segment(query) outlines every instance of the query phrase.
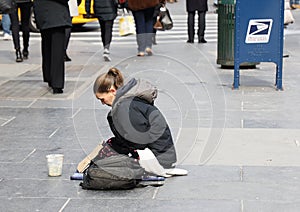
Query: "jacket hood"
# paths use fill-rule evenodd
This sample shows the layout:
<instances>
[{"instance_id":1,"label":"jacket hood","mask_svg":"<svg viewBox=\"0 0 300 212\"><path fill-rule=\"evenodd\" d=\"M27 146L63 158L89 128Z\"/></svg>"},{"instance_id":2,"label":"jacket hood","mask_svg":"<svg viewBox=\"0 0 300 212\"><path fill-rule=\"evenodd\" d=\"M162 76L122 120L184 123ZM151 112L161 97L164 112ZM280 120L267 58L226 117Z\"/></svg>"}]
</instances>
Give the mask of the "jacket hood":
<instances>
[{"instance_id":1,"label":"jacket hood","mask_svg":"<svg viewBox=\"0 0 300 212\"><path fill-rule=\"evenodd\" d=\"M115 104L123 99L130 97L138 97L144 100L145 100L151 104L153 104L153 103L157 96L157 88L149 82L141 79L138 79L132 78L123 86L117 90L116 97L113 103L114 106Z\"/></svg>"}]
</instances>

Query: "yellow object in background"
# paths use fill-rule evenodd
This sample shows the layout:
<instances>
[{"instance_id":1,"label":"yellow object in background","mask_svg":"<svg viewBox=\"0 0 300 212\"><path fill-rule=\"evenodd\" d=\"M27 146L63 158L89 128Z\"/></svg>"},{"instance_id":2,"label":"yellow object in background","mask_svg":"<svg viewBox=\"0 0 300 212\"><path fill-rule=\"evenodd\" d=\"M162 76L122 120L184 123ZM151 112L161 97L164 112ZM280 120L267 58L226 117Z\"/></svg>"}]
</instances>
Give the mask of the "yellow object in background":
<instances>
[{"instance_id":1,"label":"yellow object in background","mask_svg":"<svg viewBox=\"0 0 300 212\"><path fill-rule=\"evenodd\" d=\"M134 19L132 15L124 15L120 17L119 22L119 35L121 36L125 36L133 34L135 34L135 24Z\"/></svg>"}]
</instances>

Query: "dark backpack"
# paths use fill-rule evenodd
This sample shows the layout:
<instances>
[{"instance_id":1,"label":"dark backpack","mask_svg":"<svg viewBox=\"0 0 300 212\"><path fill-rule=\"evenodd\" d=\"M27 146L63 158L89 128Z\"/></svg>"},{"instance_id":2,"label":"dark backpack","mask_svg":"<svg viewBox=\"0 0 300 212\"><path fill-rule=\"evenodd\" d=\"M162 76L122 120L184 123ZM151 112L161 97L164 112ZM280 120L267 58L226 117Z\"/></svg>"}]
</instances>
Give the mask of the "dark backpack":
<instances>
[{"instance_id":1,"label":"dark backpack","mask_svg":"<svg viewBox=\"0 0 300 212\"><path fill-rule=\"evenodd\" d=\"M100 190L117 190L130 189L134 188L138 185L141 180L142 176L144 175L145 171L139 164L136 160L125 155L120 154L118 155L114 155L103 159L97 160L92 162L90 166L86 171L83 177L83 182L79 184L83 189Z\"/></svg>"}]
</instances>

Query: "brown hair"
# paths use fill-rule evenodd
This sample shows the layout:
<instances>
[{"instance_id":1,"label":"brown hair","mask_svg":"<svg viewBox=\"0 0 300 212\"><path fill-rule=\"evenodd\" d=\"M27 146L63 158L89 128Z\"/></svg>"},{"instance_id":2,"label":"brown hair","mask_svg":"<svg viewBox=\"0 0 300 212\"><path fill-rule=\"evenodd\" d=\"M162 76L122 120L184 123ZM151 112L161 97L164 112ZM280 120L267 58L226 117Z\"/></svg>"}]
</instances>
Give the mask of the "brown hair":
<instances>
[{"instance_id":1,"label":"brown hair","mask_svg":"<svg viewBox=\"0 0 300 212\"><path fill-rule=\"evenodd\" d=\"M108 72L100 75L100 76L97 77L94 83L94 94L99 93L105 93L109 91L112 86L114 86L116 90L117 89L122 86L123 86L124 79L122 73L116 68L110 68Z\"/></svg>"}]
</instances>

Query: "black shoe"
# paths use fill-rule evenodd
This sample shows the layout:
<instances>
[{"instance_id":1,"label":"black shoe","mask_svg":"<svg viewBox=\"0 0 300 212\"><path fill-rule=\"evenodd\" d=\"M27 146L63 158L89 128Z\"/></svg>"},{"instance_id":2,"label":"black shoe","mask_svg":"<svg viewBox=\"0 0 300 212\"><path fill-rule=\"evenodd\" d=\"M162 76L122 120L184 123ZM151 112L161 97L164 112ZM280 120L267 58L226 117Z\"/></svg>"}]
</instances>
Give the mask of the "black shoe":
<instances>
[{"instance_id":1,"label":"black shoe","mask_svg":"<svg viewBox=\"0 0 300 212\"><path fill-rule=\"evenodd\" d=\"M59 88L53 88L53 94L59 94L63 93L63 89Z\"/></svg>"},{"instance_id":2,"label":"black shoe","mask_svg":"<svg viewBox=\"0 0 300 212\"><path fill-rule=\"evenodd\" d=\"M207 41L203 38L201 38L198 43L207 43Z\"/></svg>"},{"instance_id":3,"label":"black shoe","mask_svg":"<svg viewBox=\"0 0 300 212\"><path fill-rule=\"evenodd\" d=\"M187 43L194 43L194 41L192 40L187 40Z\"/></svg>"},{"instance_id":4,"label":"black shoe","mask_svg":"<svg viewBox=\"0 0 300 212\"><path fill-rule=\"evenodd\" d=\"M51 82L48 82L48 86L51 88L52 87Z\"/></svg>"},{"instance_id":5,"label":"black shoe","mask_svg":"<svg viewBox=\"0 0 300 212\"><path fill-rule=\"evenodd\" d=\"M65 53L64 60L66 62L72 61L71 60L71 58L66 54Z\"/></svg>"},{"instance_id":6,"label":"black shoe","mask_svg":"<svg viewBox=\"0 0 300 212\"><path fill-rule=\"evenodd\" d=\"M16 62L23 62L23 60L21 52L18 48L16 51Z\"/></svg>"},{"instance_id":7,"label":"black shoe","mask_svg":"<svg viewBox=\"0 0 300 212\"><path fill-rule=\"evenodd\" d=\"M29 52L27 51L29 50L24 50L22 51L23 55L23 59L26 59L24 60L28 59Z\"/></svg>"}]
</instances>

